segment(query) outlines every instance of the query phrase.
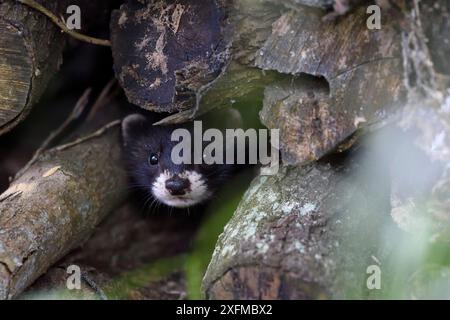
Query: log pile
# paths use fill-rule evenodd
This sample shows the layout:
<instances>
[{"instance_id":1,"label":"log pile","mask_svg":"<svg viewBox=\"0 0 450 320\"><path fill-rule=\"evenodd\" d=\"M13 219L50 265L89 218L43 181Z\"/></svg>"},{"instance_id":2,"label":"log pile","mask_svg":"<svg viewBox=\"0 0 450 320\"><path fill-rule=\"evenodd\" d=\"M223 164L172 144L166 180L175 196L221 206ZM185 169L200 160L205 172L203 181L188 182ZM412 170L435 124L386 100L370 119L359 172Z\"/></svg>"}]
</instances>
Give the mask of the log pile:
<instances>
[{"instance_id":1,"label":"log pile","mask_svg":"<svg viewBox=\"0 0 450 320\"><path fill-rule=\"evenodd\" d=\"M99 8L89 4L89 15L111 16L109 25L114 74L124 94L93 106L86 119L84 110L74 110L76 121L85 122L57 141L38 150L37 155L10 182L9 188L0 195L0 299L31 298L43 292L65 289L69 264L83 266L83 287L78 298L185 298L193 281L184 264L203 265L190 250L201 220L188 217L152 217L144 221L135 211L132 198L127 197L127 182L120 158L119 116L132 108L125 100L144 110L168 113L160 124L189 122L203 115L220 118L219 109L260 110L259 120L267 129L280 129L281 168L276 175L255 177L217 241L203 279L202 292L206 299L265 299L402 298L431 297L426 290L428 283L448 280L448 267L426 265L427 251L408 252L408 243L425 243L447 248L450 234L450 121L449 4L444 0L431 4L417 1L271 0L198 1L190 0L129 0ZM8 140L44 92L46 86L59 69L67 39L48 17L19 1L5 0L0 5L0 131ZM369 3L381 6L381 29L370 29L367 24ZM57 16L66 8L66 1L38 1ZM382 269L382 285L369 283L369 272ZM406 264L404 275L397 272L401 264ZM103 120L92 121L91 113Z\"/></svg>"},{"instance_id":2,"label":"log pile","mask_svg":"<svg viewBox=\"0 0 450 320\"><path fill-rule=\"evenodd\" d=\"M289 81L274 82L265 88L261 121L270 128L281 128L280 141L282 160L288 166L274 177L257 177L219 239L203 283L206 297L212 299L295 299L395 297L427 297L425 277L432 283L447 282L445 265L431 271L417 262L425 260L426 251L411 252L406 243L448 243L448 220L450 209L448 201L449 125L447 92L448 82L448 62L443 64L440 55L429 52L450 52L432 45L446 41L441 31L431 33L420 10L433 11L428 5L413 2L384 14L385 21L380 31L370 31L365 27L364 8L357 8L332 25L321 22L323 12L301 6L284 14L273 25L273 32L257 55L256 64L260 68L299 76ZM371 290L367 283L366 269L372 265L380 267L383 272L383 287L379 290ZM397 257L411 262L403 275L396 270L395 264L408 264ZM345 160L324 156L331 152L344 152ZM449 7L441 1L436 7L445 16ZM415 282L408 290L392 292L410 282ZM302 77L302 73L321 78ZM440 27L448 31L448 22ZM391 241L382 240L388 233ZM406 277L421 273L412 280Z\"/></svg>"},{"instance_id":3,"label":"log pile","mask_svg":"<svg viewBox=\"0 0 450 320\"><path fill-rule=\"evenodd\" d=\"M89 237L92 232L102 219L125 198L124 186L127 178L120 166L120 149L117 143L119 130L116 122L115 127L109 129L97 137L93 137L86 143L62 145L46 152L33 164L12 182L9 188L0 196L0 223L1 227L0 244L0 295L2 299L15 297L53 264Z\"/></svg>"}]
</instances>

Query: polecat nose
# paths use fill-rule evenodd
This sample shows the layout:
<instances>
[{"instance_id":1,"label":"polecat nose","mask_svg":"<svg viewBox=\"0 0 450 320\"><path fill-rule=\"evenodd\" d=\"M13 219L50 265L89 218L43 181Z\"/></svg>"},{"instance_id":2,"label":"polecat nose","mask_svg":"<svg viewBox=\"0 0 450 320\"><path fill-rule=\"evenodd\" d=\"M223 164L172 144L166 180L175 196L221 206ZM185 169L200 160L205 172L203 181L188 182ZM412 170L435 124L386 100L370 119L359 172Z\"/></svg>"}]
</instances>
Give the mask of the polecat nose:
<instances>
[{"instance_id":1,"label":"polecat nose","mask_svg":"<svg viewBox=\"0 0 450 320\"><path fill-rule=\"evenodd\" d=\"M190 184L189 180L184 178L181 178L177 176L175 176L171 178L167 180L166 180L165 184L166 188L170 193L172 195L183 195L186 193L186 189L189 188Z\"/></svg>"}]
</instances>

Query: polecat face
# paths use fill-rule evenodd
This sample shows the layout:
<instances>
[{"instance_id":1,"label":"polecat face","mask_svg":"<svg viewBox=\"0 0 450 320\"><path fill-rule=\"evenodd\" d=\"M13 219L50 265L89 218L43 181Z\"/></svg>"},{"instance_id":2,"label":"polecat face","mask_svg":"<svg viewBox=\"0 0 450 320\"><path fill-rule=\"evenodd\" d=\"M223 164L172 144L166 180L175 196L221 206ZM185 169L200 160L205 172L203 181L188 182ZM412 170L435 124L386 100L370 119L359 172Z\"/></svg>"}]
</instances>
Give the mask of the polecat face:
<instances>
[{"instance_id":1,"label":"polecat face","mask_svg":"<svg viewBox=\"0 0 450 320\"><path fill-rule=\"evenodd\" d=\"M171 158L172 149L178 142L170 141L173 130L181 127L191 130L189 126L152 126L155 121L140 114L134 114L125 118L122 123L122 134L124 146L124 156L129 173L134 183L148 192L160 202L172 207L183 208L199 204L210 198L231 172L231 166L223 165L205 165L174 164Z\"/></svg>"}]
</instances>

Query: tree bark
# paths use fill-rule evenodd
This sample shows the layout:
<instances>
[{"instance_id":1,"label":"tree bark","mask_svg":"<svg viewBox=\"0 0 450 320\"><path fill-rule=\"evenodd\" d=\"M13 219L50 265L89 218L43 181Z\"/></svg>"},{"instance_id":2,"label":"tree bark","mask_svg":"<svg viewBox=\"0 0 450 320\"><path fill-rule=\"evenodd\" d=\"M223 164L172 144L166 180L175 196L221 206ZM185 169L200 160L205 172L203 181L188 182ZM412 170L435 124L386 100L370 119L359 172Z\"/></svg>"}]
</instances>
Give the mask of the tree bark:
<instances>
[{"instance_id":1,"label":"tree bark","mask_svg":"<svg viewBox=\"0 0 450 320\"><path fill-rule=\"evenodd\" d=\"M378 123L367 135L359 136L351 151L329 157L307 165L283 168L276 176L256 178L220 238L202 284L206 297L212 299L246 299L393 298L436 297L430 294L447 290L448 268L444 265L428 266L433 244L447 251L449 240L449 171L450 155L447 63L441 58L447 50L446 45L436 47L436 43L445 42L441 29L433 33L424 19L417 0L404 8L400 25L392 29L383 25L390 37L374 38L349 50L349 46L340 46L346 39L338 40L345 21L338 22L337 29L322 33L318 24L308 31L308 24L301 29L295 22L312 18L298 19L299 15L307 13L300 10L284 15L274 26L274 33L266 43L267 52L256 60L261 67L270 65L279 71L293 74L301 72L324 76L330 84L330 95L326 87L313 83L318 79L275 83L266 89L262 120L270 127L281 127L281 150L284 163L299 165L322 156L347 135L339 136L339 132L354 132L362 123L362 129ZM380 290L370 290L368 267L380 267L383 279ZM296 38L306 32L300 48L311 53L292 58L284 48L296 49ZM336 48L326 47L332 42L324 41L324 50L314 50L313 42L325 39L335 31ZM447 16L447 6L440 1L431 12L438 16ZM361 58L373 57L366 50L373 45L380 59L357 62ZM428 290L428 279L435 290L440 283L445 289L439 291ZM363 31L361 27L347 29L358 34ZM357 10L343 19L362 15ZM290 30L297 25L293 38L289 41ZM390 58L383 55L391 50L395 54ZM333 113L341 113L340 117L333 118ZM398 108L391 108L394 102L398 102ZM401 232L397 224L409 233ZM357 44L359 35L352 38ZM342 125L345 131L336 130Z\"/></svg>"},{"instance_id":2,"label":"tree bark","mask_svg":"<svg viewBox=\"0 0 450 320\"><path fill-rule=\"evenodd\" d=\"M64 33L45 15L33 9L14 0L2 0L0 6L0 136L13 128L26 118L33 106L38 102L49 82L59 69L62 63L62 54L66 43ZM83 0L76 0L72 1L64 0L53 1L49 0L40 0L39 3L57 16L66 16L66 9L70 4L79 5L81 12L81 30L76 30L83 33L88 32L92 26L98 27L101 23L105 24L105 20L109 18L110 6L108 2L99 1L95 2Z\"/></svg>"},{"instance_id":3,"label":"tree bark","mask_svg":"<svg viewBox=\"0 0 450 320\"><path fill-rule=\"evenodd\" d=\"M10 130L24 119L31 109L32 105L36 103L43 92L48 82L58 69L62 62L62 52L64 45L64 36L46 16L12 0L5 0L0 5L0 79L1 83L0 90L0 135ZM59 6L59 1L46 1L42 3L50 10L55 12Z\"/></svg>"},{"instance_id":4,"label":"tree bark","mask_svg":"<svg viewBox=\"0 0 450 320\"><path fill-rule=\"evenodd\" d=\"M177 112L162 123L178 123L187 121L214 108L226 107L240 102L245 103L249 97L262 96L265 85L280 76L274 72L265 74L254 67L255 54L270 34L272 24L280 15L283 7L265 2L250 0L227 1L217 0L209 0L194 12L189 0L179 2L182 8L192 8L188 10L176 11L172 0L154 2L146 1L132 6L133 0L113 13L111 24L113 57L116 75L131 102L145 109L160 112ZM189 21L193 16L200 19L193 29ZM203 40L195 49L189 48L199 39ZM174 17L178 17L176 21L176 30L172 27ZM160 38L159 54L156 49ZM210 12L214 12L215 16L211 19ZM148 64L156 61L160 64ZM181 15L174 14L182 11Z\"/></svg>"},{"instance_id":5,"label":"tree bark","mask_svg":"<svg viewBox=\"0 0 450 320\"><path fill-rule=\"evenodd\" d=\"M272 34L261 49L256 61L257 66L265 70L274 70L286 74L297 75L297 81L286 81L269 85L265 92L264 108L260 118L267 127L280 129L280 144L284 163L292 165L299 165L316 160L333 150L357 131L371 126L381 121L401 107L406 100L406 89L404 84L400 19L395 16L403 13L393 10L383 11L383 24L381 30L369 30L366 24L367 19L366 8L362 7L334 23L322 22L322 11L304 8L284 14L274 25Z\"/></svg>"},{"instance_id":6,"label":"tree bark","mask_svg":"<svg viewBox=\"0 0 450 320\"><path fill-rule=\"evenodd\" d=\"M101 223L91 237L81 246L73 251L53 266L21 295L19 299L56 297L54 298L113 299L176 299L186 296L185 278L183 269L186 263L184 254L190 250L192 245L191 241L200 223L199 218L194 216L176 216L153 212L150 217L142 212L137 212L140 206L136 205L131 198L122 206L116 210ZM82 290L68 290L66 285L69 275L66 270L69 265L79 266L82 274Z\"/></svg>"},{"instance_id":7,"label":"tree bark","mask_svg":"<svg viewBox=\"0 0 450 320\"><path fill-rule=\"evenodd\" d=\"M0 299L14 298L54 263L70 251L85 241L102 219L123 200L125 195L126 175L121 167L118 125L112 125L87 138L54 148L45 152L13 181L8 189L0 197Z\"/></svg>"},{"instance_id":8,"label":"tree bark","mask_svg":"<svg viewBox=\"0 0 450 320\"><path fill-rule=\"evenodd\" d=\"M220 237L203 282L203 289L207 299L309 299L367 297L375 295L366 286L366 267L377 263L373 257L383 265L387 256L383 240L383 227L391 224L387 173L381 170L369 176L373 179L364 179L360 172L371 169L361 161L345 160L339 166L322 163L312 164L301 168L285 167L275 176L256 178L245 195L233 217ZM387 275L383 274L383 290L387 290Z\"/></svg>"}]
</instances>

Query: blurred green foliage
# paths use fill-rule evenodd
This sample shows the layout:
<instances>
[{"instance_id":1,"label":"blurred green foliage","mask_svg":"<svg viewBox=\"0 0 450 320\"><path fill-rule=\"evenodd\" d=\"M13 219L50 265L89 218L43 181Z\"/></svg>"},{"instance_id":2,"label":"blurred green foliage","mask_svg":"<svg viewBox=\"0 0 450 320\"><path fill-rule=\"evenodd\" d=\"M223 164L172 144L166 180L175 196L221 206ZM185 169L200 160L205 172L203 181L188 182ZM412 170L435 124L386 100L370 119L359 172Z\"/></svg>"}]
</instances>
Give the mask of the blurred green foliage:
<instances>
[{"instance_id":1,"label":"blurred green foliage","mask_svg":"<svg viewBox=\"0 0 450 320\"><path fill-rule=\"evenodd\" d=\"M202 225L194 241L192 251L187 257L185 265L185 271L187 282L187 295L189 299L199 299L203 298L201 291L201 285L203 277L212 255L217 240L224 228L226 224L232 216L237 207L253 176L252 170L247 170L241 174L236 176L222 191L217 198L212 201L207 211L207 218Z\"/></svg>"}]
</instances>

